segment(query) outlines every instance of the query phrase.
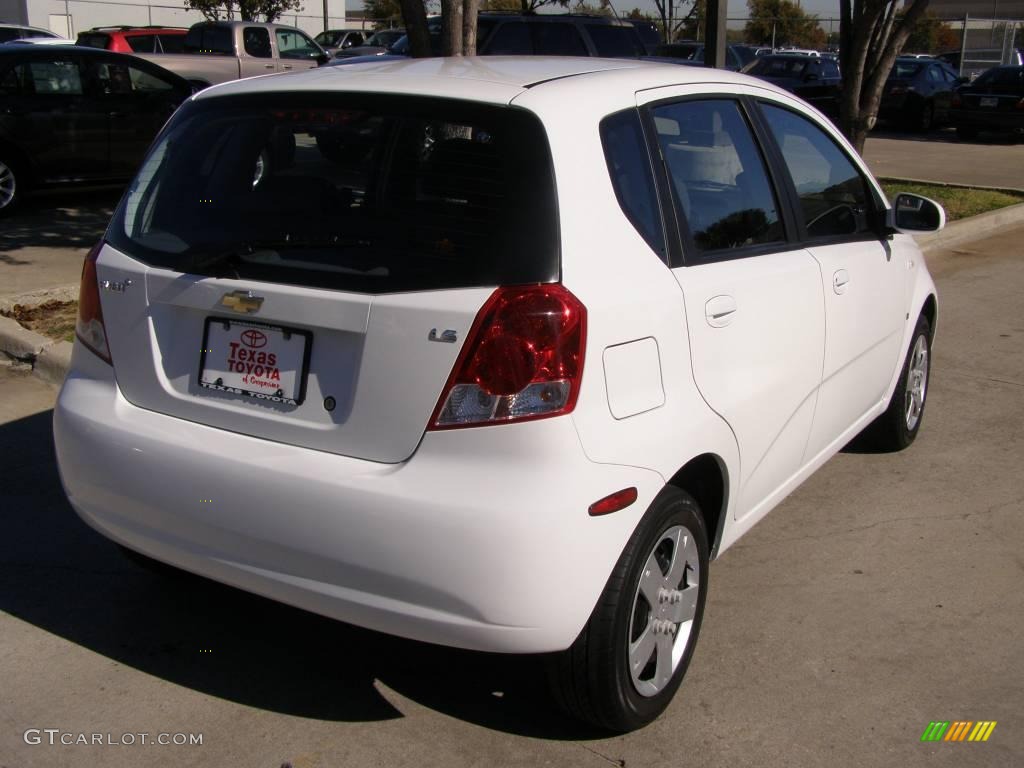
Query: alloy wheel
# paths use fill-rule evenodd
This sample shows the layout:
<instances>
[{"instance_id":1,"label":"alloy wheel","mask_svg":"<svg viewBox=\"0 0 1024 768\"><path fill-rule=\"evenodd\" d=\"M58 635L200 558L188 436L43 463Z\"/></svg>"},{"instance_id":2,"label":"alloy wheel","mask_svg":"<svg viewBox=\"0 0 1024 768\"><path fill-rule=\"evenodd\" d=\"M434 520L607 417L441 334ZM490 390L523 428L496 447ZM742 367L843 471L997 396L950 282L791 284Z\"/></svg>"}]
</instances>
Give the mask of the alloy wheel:
<instances>
[{"instance_id":1,"label":"alloy wheel","mask_svg":"<svg viewBox=\"0 0 1024 768\"><path fill-rule=\"evenodd\" d=\"M916 341L908 370L905 391L905 416L907 429L912 432L919 422L925 401L928 375L928 349L927 338L923 335L919 335Z\"/></svg>"},{"instance_id":2,"label":"alloy wheel","mask_svg":"<svg viewBox=\"0 0 1024 768\"><path fill-rule=\"evenodd\" d=\"M683 657L692 632L697 609L701 574L697 546L692 532L682 525L676 525L663 532L649 554L644 566L633 601L628 638L628 661L633 684L637 692L644 697L653 697L666 687Z\"/></svg>"},{"instance_id":3,"label":"alloy wheel","mask_svg":"<svg viewBox=\"0 0 1024 768\"><path fill-rule=\"evenodd\" d=\"M0 210L9 206L13 201L17 192L17 185L15 175L13 170L0 159Z\"/></svg>"}]
</instances>

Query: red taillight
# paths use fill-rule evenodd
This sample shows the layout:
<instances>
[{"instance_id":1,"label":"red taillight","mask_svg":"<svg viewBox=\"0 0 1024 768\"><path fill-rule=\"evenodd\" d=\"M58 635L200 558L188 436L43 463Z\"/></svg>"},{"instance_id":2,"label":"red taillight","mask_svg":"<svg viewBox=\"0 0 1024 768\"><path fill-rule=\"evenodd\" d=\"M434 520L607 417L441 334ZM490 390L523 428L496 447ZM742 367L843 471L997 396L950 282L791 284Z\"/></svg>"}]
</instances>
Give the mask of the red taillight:
<instances>
[{"instance_id":1,"label":"red taillight","mask_svg":"<svg viewBox=\"0 0 1024 768\"><path fill-rule=\"evenodd\" d=\"M583 367L587 312L580 301L560 283L520 287L505 287L497 289L480 311L440 398L430 422L429 429L443 429L527 420L565 414L573 410L578 396Z\"/></svg>"},{"instance_id":2,"label":"red taillight","mask_svg":"<svg viewBox=\"0 0 1024 768\"><path fill-rule=\"evenodd\" d=\"M98 281L96 270L96 261L103 246L102 240L87 254L83 267L80 285L78 315L75 332L77 337L84 345L107 363L112 365L101 308Z\"/></svg>"},{"instance_id":3,"label":"red taillight","mask_svg":"<svg viewBox=\"0 0 1024 768\"><path fill-rule=\"evenodd\" d=\"M959 93L954 93L951 98L950 107L960 107L962 104L962 99Z\"/></svg>"},{"instance_id":4,"label":"red taillight","mask_svg":"<svg viewBox=\"0 0 1024 768\"><path fill-rule=\"evenodd\" d=\"M1016 105L1016 109L1024 109L1024 98L1021 98Z\"/></svg>"},{"instance_id":5,"label":"red taillight","mask_svg":"<svg viewBox=\"0 0 1024 768\"><path fill-rule=\"evenodd\" d=\"M603 498L591 505L588 510L590 516L599 516L622 510L635 502L638 497L638 490L634 487L630 487L612 494Z\"/></svg>"}]
</instances>

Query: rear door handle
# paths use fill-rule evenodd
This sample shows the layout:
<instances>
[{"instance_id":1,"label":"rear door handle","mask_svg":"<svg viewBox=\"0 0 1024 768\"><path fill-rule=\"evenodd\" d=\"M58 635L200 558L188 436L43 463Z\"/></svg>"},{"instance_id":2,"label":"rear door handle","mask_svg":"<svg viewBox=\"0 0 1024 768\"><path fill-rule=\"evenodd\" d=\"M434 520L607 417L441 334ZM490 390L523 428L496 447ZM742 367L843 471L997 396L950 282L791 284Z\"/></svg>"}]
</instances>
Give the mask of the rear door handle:
<instances>
[{"instance_id":1,"label":"rear door handle","mask_svg":"<svg viewBox=\"0 0 1024 768\"><path fill-rule=\"evenodd\" d=\"M848 271L844 269L840 269L835 272L833 276L833 289L836 294L841 294L845 292L849 279L849 275Z\"/></svg>"},{"instance_id":2,"label":"rear door handle","mask_svg":"<svg viewBox=\"0 0 1024 768\"><path fill-rule=\"evenodd\" d=\"M275 65L271 64L266 64L265 63L264 68L269 69L274 69L275 67Z\"/></svg>"},{"instance_id":3,"label":"rear door handle","mask_svg":"<svg viewBox=\"0 0 1024 768\"><path fill-rule=\"evenodd\" d=\"M734 318L737 311L737 307L735 299L731 296L727 295L720 295L712 298L707 301L705 307L706 320L710 326L717 328L724 327L731 323Z\"/></svg>"}]
</instances>

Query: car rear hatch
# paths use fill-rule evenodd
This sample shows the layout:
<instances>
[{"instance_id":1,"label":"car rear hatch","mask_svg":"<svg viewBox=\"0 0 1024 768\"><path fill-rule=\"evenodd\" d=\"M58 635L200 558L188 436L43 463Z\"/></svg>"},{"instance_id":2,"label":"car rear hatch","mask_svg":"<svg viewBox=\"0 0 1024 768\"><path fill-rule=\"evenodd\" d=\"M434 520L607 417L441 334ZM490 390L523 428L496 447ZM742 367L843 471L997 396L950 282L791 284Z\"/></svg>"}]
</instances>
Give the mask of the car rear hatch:
<instances>
[{"instance_id":1,"label":"car rear hatch","mask_svg":"<svg viewBox=\"0 0 1024 768\"><path fill-rule=\"evenodd\" d=\"M97 262L103 317L118 385L127 400L140 407L261 438L381 462L400 462L414 453L475 318L496 286L554 282L559 274L554 190L547 139L537 118L519 109L437 99L337 94L262 94L200 99L181 109L158 139L113 220Z\"/></svg>"}]
</instances>

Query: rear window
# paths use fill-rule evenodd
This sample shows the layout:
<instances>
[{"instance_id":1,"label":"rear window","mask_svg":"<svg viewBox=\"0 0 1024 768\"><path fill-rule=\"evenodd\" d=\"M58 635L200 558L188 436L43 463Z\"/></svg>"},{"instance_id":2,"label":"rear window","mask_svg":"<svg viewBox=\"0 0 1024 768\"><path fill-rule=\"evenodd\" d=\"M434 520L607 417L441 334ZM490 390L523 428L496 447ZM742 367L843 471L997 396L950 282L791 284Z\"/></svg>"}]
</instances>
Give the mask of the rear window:
<instances>
[{"instance_id":1,"label":"rear window","mask_svg":"<svg viewBox=\"0 0 1024 768\"><path fill-rule=\"evenodd\" d=\"M918 73L922 65L916 62L909 62L897 60L894 65L891 71L888 80L894 80L911 79Z\"/></svg>"},{"instance_id":2,"label":"rear window","mask_svg":"<svg viewBox=\"0 0 1024 768\"><path fill-rule=\"evenodd\" d=\"M767 57L759 58L749 65L745 70L748 74L770 77L798 77L802 75L809 63L807 58L792 56L786 57Z\"/></svg>"},{"instance_id":3,"label":"rear window","mask_svg":"<svg viewBox=\"0 0 1024 768\"><path fill-rule=\"evenodd\" d=\"M78 45L102 49L107 49L110 39L109 35L102 33L82 33L78 35L76 42Z\"/></svg>"},{"instance_id":4,"label":"rear window","mask_svg":"<svg viewBox=\"0 0 1024 768\"><path fill-rule=\"evenodd\" d=\"M370 293L544 282L558 280L557 216L548 142L538 119L523 110L439 99L358 95L278 94L199 100L180 109L154 146L111 223L108 238L113 246L149 264L181 271Z\"/></svg>"}]
</instances>

